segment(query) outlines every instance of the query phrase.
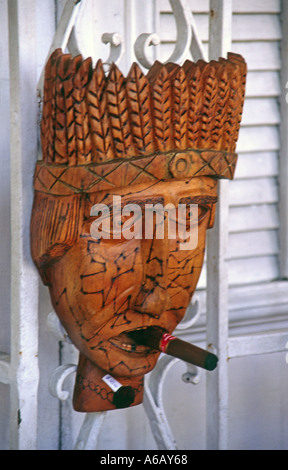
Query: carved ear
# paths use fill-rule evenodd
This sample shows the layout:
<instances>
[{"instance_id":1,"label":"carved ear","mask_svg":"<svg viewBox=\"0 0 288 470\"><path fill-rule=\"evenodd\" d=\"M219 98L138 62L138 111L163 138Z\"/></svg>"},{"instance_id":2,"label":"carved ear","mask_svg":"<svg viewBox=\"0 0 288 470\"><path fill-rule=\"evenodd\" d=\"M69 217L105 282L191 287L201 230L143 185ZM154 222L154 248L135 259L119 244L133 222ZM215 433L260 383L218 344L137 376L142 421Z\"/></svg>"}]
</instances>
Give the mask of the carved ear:
<instances>
[{"instance_id":1,"label":"carved ear","mask_svg":"<svg viewBox=\"0 0 288 470\"><path fill-rule=\"evenodd\" d=\"M209 222L207 227L208 229L213 228L214 224L215 216L216 207L216 203L214 203L211 205L210 216Z\"/></svg>"},{"instance_id":2,"label":"carved ear","mask_svg":"<svg viewBox=\"0 0 288 470\"><path fill-rule=\"evenodd\" d=\"M38 192L35 192L31 222L31 250L32 258L38 269L44 284L48 284L46 270L53 264L63 257L68 250L75 244L78 234L80 207L80 195L76 195L63 197L57 197Z\"/></svg>"}]
</instances>

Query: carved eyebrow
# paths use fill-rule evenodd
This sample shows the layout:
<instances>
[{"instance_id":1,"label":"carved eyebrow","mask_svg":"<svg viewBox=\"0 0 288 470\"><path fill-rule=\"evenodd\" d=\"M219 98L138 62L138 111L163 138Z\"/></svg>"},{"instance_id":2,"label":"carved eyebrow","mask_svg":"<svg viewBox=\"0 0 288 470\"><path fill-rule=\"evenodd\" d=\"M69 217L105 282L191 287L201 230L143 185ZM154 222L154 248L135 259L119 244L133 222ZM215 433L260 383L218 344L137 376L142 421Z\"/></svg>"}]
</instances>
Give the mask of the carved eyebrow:
<instances>
[{"instance_id":1,"label":"carved eyebrow","mask_svg":"<svg viewBox=\"0 0 288 470\"><path fill-rule=\"evenodd\" d=\"M193 196L195 197L187 196L189 197L184 197L179 200L179 203L184 204L207 204L216 203L218 199L217 196Z\"/></svg>"},{"instance_id":2,"label":"carved eyebrow","mask_svg":"<svg viewBox=\"0 0 288 470\"><path fill-rule=\"evenodd\" d=\"M159 203L164 204L164 198L160 196L158 197L154 197L138 199L137 198L124 200L121 201L121 207L131 204L136 204L140 206L142 208L144 208L146 204L155 204ZM113 208L113 203L110 203L106 205L111 209Z\"/></svg>"}]
</instances>

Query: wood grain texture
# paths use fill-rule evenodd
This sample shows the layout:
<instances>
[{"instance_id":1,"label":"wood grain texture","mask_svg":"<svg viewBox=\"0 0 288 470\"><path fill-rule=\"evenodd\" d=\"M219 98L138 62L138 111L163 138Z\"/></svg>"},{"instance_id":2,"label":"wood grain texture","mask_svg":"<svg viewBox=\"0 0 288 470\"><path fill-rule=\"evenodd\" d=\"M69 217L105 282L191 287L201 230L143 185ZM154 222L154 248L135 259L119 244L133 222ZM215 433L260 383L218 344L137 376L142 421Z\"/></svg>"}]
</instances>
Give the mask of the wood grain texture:
<instances>
[{"instance_id":1,"label":"wood grain texture","mask_svg":"<svg viewBox=\"0 0 288 470\"><path fill-rule=\"evenodd\" d=\"M66 252L73 246L76 241L78 233L78 221L80 210L80 201L79 196L75 195L63 198L55 197L47 197L40 192L36 192L33 204L33 216L31 220L31 232L33 235L33 242L31 245L31 250L32 256L35 261L44 284L48 283L46 275L48 267L63 257Z\"/></svg>"}]
</instances>

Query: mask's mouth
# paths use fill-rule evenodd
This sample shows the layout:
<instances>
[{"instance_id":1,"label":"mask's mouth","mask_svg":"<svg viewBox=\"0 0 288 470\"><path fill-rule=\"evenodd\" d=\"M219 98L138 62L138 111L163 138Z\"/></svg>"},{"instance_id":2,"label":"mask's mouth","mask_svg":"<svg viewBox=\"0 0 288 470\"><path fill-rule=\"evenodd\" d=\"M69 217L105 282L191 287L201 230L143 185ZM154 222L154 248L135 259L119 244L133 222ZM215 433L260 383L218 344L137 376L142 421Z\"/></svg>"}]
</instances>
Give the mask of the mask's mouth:
<instances>
[{"instance_id":1,"label":"mask's mouth","mask_svg":"<svg viewBox=\"0 0 288 470\"><path fill-rule=\"evenodd\" d=\"M142 327L131 330L124 331L117 336L110 339L109 342L114 346L126 352L131 353L142 354L146 354L157 351L157 343L153 344L151 340L155 335L157 333L162 332L162 334L167 333L166 330L157 326L149 326L147 327ZM149 342L149 345L146 343Z\"/></svg>"}]
</instances>

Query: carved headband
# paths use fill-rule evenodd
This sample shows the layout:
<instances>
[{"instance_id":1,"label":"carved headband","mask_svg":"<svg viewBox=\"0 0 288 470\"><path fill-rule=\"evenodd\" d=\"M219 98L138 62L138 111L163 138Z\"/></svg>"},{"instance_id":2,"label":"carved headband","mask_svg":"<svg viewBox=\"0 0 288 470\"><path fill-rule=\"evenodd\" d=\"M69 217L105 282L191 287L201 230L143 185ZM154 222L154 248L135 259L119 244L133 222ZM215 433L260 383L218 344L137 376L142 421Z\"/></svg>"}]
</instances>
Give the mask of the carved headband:
<instances>
[{"instance_id":1,"label":"carved headband","mask_svg":"<svg viewBox=\"0 0 288 470\"><path fill-rule=\"evenodd\" d=\"M83 60L81 56L73 57L57 48L49 58L45 71L43 107L41 126L41 136L43 160L36 163L34 189L56 195L66 195L84 192L91 192L145 182L200 176L212 176L218 178L233 179L237 156L235 150L242 116L247 68L244 60L239 54L229 53L227 58L207 63L200 59L197 63L186 61L183 66L170 63L163 65L157 60L145 77L137 63L133 64L127 77L123 75L113 63L107 78L100 59L92 69L92 58Z\"/></svg>"}]
</instances>

